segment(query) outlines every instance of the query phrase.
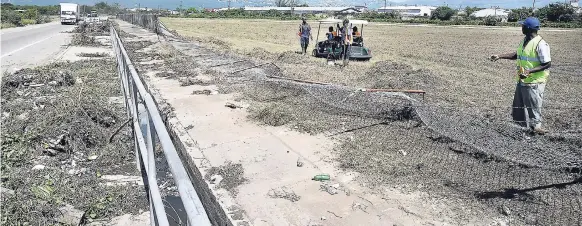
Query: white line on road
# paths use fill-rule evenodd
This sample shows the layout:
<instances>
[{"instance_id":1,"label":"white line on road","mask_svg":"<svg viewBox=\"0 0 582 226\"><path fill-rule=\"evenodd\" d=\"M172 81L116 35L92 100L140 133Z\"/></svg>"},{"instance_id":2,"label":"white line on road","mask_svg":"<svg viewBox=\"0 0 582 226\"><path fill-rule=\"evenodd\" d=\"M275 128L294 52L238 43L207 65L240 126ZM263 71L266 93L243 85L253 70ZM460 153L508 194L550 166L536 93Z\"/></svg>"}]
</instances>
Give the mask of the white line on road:
<instances>
[{"instance_id":1,"label":"white line on road","mask_svg":"<svg viewBox=\"0 0 582 226\"><path fill-rule=\"evenodd\" d=\"M57 34L53 35L38 41L32 43L22 47L10 52L3 55L0 58L3 58L7 56L11 55L24 49L39 43L49 39L59 34L58 32Z\"/></svg>"}]
</instances>

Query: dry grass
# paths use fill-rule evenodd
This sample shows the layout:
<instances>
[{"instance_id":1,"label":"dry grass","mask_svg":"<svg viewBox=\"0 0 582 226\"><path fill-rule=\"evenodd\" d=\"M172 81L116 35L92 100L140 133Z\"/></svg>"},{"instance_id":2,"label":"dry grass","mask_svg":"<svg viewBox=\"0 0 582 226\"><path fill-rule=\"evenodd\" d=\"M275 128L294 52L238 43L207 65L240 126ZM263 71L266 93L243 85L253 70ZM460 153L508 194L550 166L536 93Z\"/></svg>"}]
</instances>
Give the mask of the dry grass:
<instances>
[{"instance_id":1,"label":"dry grass","mask_svg":"<svg viewBox=\"0 0 582 226\"><path fill-rule=\"evenodd\" d=\"M501 206L507 207L516 214L509 217L519 226L524 219L530 224L543 224L550 221L566 222L576 218L580 210L576 208L564 216L554 217L562 209L572 208L570 204L554 203L550 211L543 211L533 202L544 203L547 199L570 200L569 192L579 194L580 185L571 186L566 189L551 189L526 193L527 199L512 199L511 203L498 197L476 199L479 192L532 187L571 180L574 174L528 168L479 152L476 145L466 145L451 137L447 137L418 118L407 101L396 96L355 92L351 89L328 86L300 85L263 78L266 74L368 88L422 89L428 91L425 104L446 106L445 110L435 112L433 120L474 132L465 134L468 138L496 134L511 137L512 128L508 117L515 83L511 79L513 62L492 63L486 59L491 54L513 51L520 37L519 30L512 28L480 29L386 26L374 23L363 32L371 37L365 41L373 50L374 58L372 62L354 62L344 68L324 66L324 60L293 53L298 47L293 33L296 23L274 21L228 20L165 19L164 23L182 35L190 36L215 50L236 51L239 55L226 54L204 57L205 61L198 64L203 72L205 67L226 60L250 59L255 64L273 60L282 71L266 67L247 71L233 76L229 72L245 67L240 65L216 68L219 89L242 93L240 98L251 103L249 118L266 125L279 126L283 125L310 134L328 134L341 141L333 151L340 168L361 173L359 180L372 187L383 189L388 186L405 191L428 191L434 198L450 200L452 212L442 214L461 225L468 225L471 218L484 218ZM545 104L546 122L558 132L582 125L582 115L576 110L562 108L579 106L578 101L570 96L582 94L579 86L572 86L581 82L579 56L569 48L580 48L581 30L569 31L548 31L549 36L542 33L552 47L555 65ZM545 138L534 138L529 142L560 146L570 141L558 141L549 136ZM195 56L211 52L206 49L184 49L179 49ZM168 68L186 68L188 64L180 61L166 62ZM580 150L579 139L574 137L569 148ZM218 39L228 44L205 43L211 39ZM522 137L516 137L510 144L522 142ZM254 32L244 32L241 28L252 27ZM241 78L262 78L247 81ZM496 150L505 150L503 143ZM560 148L543 148L552 151Z\"/></svg>"},{"instance_id":2,"label":"dry grass","mask_svg":"<svg viewBox=\"0 0 582 226\"><path fill-rule=\"evenodd\" d=\"M286 124L294 120L294 117L289 109L287 109L285 105L277 104L267 104L265 105L255 106L249 110L250 112L249 118L256 120L264 124L272 126L281 126Z\"/></svg>"},{"instance_id":3,"label":"dry grass","mask_svg":"<svg viewBox=\"0 0 582 226\"><path fill-rule=\"evenodd\" d=\"M109 31L110 23L97 24L93 24L89 25L89 24L82 23L74 29L72 33L74 33L71 40L71 45L82 46L100 46L104 45L95 37L98 36L109 36Z\"/></svg>"},{"instance_id":4,"label":"dry grass","mask_svg":"<svg viewBox=\"0 0 582 226\"><path fill-rule=\"evenodd\" d=\"M374 88L421 89L427 91L426 100L432 103L460 108L477 108L488 109L506 115L510 109L515 82L512 77L514 73L514 61L489 62L488 57L492 54L496 54L514 51L522 35L519 28L415 27L372 23L364 28L365 44L372 49L373 59L369 62L352 62L349 67L341 69L325 67L322 59L298 55L299 45L295 32L299 22L260 20L223 20L168 18L161 18L170 29L174 29L180 34L201 41L218 39L225 43L221 45L209 44L222 50L227 46L237 52L264 60L275 61L283 71L284 75L288 77L360 87ZM572 30L543 29L540 33L552 47L553 68L544 105L548 109L581 106L572 96L582 96L582 88L570 84L581 84L582 64L578 49L582 49L582 29ZM580 118L575 112L550 110L547 112L561 116L547 119L552 123L565 124L558 118ZM311 22L315 30L317 23Z\"/></svg>"},{"instance_id":5,"label":"dry grass","mask_svg":"<svg viewBox=\"0 0 582 226\"><path fill-rule=\"evenodd\" d=\"M227 162L226 164L218 167L213 167L208 170L205 176L206 181L212 181L212 177L218 175L223 178L218 182L218 188L222 188L228 190L235 198L238 193L238 187L243 184L247 182L247 180L244 176L244 169L242 165L238 163Z\"/></svg>"},{"instance_id":6,"label":"dry grass","mask_svg":"<svg viewBox=\"0 0 582 226\"><path fill-rule=\"evenodd\" d=\"M110 56L106 53L102 52L98 52L96 53L80 53L76 54L77 56L82 57L90 57L97 58Z\"/></svg>"},{"instance_id":7,"label":"dry grass","mask_svg":"<svg viewBox=\"0 0 582 226\"><path fill-rule=\"evenodd\" d=\"M108 138L124 123L126 116L123 105L110 103L108 98L121 96L117 79L114 60L110 59L85 61L55 63L32 69L25 69L12 74L4 74L2 84L2 171L2 188L12 189L16 195L2 195L2 225L54 225L59 214L58 208L69 204L86 213L85 218L107 218L129 213L138 213L139 208L146 209L145 198L139 187L121 186L105 186L100 175L115 174L137 175L133 155L130 151L133 147L131 132L128 127L123 127L110 143ZM31 170L36 165L45 165L45 170ZM96 155L98 159L88 160L91 155Z\"/></svg>"}]
</instances>

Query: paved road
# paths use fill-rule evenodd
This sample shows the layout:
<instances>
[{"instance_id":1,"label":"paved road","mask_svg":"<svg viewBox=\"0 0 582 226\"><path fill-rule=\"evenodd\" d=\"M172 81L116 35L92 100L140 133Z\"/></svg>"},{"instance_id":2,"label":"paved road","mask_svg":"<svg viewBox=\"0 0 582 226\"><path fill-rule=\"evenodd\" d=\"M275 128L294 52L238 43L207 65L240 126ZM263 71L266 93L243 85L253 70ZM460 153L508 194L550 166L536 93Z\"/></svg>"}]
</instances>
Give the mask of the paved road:
<instances>
[{"instance_id":1,"label":"paved road","mask_svg":"<svg viewBox=\"0 0 582 226\"><path fill-rule=\"evenodd\" d=\"M1 47L0 51L1 57L2 72L9 71L11 72L15 69L20 68L31 67L48 63L54 59L65 49L70 40L71 34L62 32L69 31L73 31L74 25L62 25L58 22L52 23L15 28L2 29L0 33L1 37Z\"/></svg>"}]
</instances>

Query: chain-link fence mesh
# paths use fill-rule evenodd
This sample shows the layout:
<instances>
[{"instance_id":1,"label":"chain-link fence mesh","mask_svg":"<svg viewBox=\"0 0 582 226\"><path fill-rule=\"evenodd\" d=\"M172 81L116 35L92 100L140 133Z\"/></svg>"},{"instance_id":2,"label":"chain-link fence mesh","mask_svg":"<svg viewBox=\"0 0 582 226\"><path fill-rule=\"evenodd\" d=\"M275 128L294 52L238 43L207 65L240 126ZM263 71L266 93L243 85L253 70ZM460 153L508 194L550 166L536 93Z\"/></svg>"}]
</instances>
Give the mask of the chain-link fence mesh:
<instances>
[{"instance_id":1,"label":"chain-link fence mesh","mask_svg":"<svg viewBox=\"0 0 582 226\"><path fill-rule=\"evenodd\" d=\"M160 34L161 32L160 24L158 19L158 15L152 14L130 13L127 14L119 14L118 13L117 18L122 20L145 28L157 34Z\"/></svg>"},{"instance_id":2,"label":"chain-link fence mesh","mask_svg":"<svg viewBox=\"0 0 582 226\"><path fill-rule=\"evenodd\" d=\"M473 217L483 217L492 211L506 217L511 225L582 225L582 175L579 168L582 163L582 140L579 130L557 131L544 136L532 135L509 120L494 114L475 114L476 110L487 112L481 107L448 106L423 101L419 98L401 93L377 92L344 86L287 79L289 71L280 69L282 54L271 63L256 62L252 59L229 54L217 54L194 43L174 42L173 46L187 55L168 60L164 67L200 71L212 77L222 93L242 93L242 98L252 103L249 117L261 123L277 126L285 125L300 131L316 134L322 133L341 141L334 153L341 168L362 173L361 181L372 186L388 185L406 191L422 191L438 197L445 197L452 202L451 208L458 210L456 220L461 226ZM576 121L570 121L574 128L581 124ZM563 110L576 111L581 109L572 108ZM510 112L510 106L502 110Z\"/></svg>"}]
</instances>

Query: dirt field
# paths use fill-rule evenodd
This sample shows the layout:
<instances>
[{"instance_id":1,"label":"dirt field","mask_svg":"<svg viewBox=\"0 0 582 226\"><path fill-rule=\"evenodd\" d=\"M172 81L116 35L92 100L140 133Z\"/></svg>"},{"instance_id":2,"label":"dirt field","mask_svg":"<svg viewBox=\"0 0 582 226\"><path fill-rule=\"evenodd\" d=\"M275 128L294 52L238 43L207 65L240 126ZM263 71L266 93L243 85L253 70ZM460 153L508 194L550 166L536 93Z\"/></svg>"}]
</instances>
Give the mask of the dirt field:
<instances>
[{"instance_id":1,"label":"dirt field","mask_svg":"<svg viewBox=\"0 0 582 226\"><path fill-rule=\"evenodd\" d=\"M553 69L546 91L544 106L546 125L553 133L543 137L528 137L510 123L510 110L515 83L512 79L514 61L489 62L489 55L514 51L521 37L519 29L505 28L416 27L372 24L364 29L365 42L373 51L374 57L371 62L354 62L344 68L325 66L324 60L296 54L300 47L295 33L297 23L273 21L173 19L163 18L163 22L179 34L201 42L206 48L194 49L199 53L186 57L188 62L165 60L177 77L211 76L222 92L237 92L243 94L241 98L251 102L250 118L260 123L272 126L285 126L311 134L325 134L338 139L340 144L334 149L335 159L341 168L362 173L361 182L381 190L387 186L404 191L423 191L450 201L456 224L467 225L471 217L487 217L485 212L493 210L505 216L512 225L575 225L580 223L581 199L570 199L581 195L580 176L582 141L579 136L582 118L579 101L575 97L582 94L581 82L582 64L576 49L582 48L582 30L542 30L541 34L552 47ZM427 107L411 110L406 97L396 95L360 93L353 91L353 87L419 89L427 91L426 100L410 95ZM299 84L266 79L252 80L265 75L272 75L336 84L332 85ZM265 67L234 74L236 70L265 62L274 62L280 69ZM254 61L215 67L202 65L210 63L217 64L242 60Z\"/></svg>"},{"instance_id":2,"label":"dirt field","mask_svg":"<svg viewBox=\"0 0 582 226\"><path fill-rule=\"evenodd\" d=\"M311 57L290 56L282 66L288 76L304 79L370 88L389 88L422 89L427 91L427 100L444 105L459 107L472 107L503 108L504 113L510 110L514 85L513 77L514 61L491 62L487 59L490 55L514 51L522 36L518 28L475 29L442 27L412 27L372 23L363 30L366 45L372 49L373 59L368 63L354 63L348 68L343 70L320 67L324 60ZM162 20L170 29L174 29L182 35L197 39L221 48L228 47L255 57L275 59L262 52L279 53L300 51L296 33L298 22L259 20L220 20L163 18ZM553 63L552 76L547 89L546 108L579 105L570 97L582 94L582 89L568 84L579 84L582 65L579 54L576 50L582 48L582 30L553 30L539 32L551 46ZM399 70L390 66L394 63L398 63L409 70ZM315 33L317 25L314 20L311 24ZM574 115L566 118L580 118ZM484 95L494 98L483 98ZM320 34L320 41L324 34Z\"/></svg>"}]
</instances>

